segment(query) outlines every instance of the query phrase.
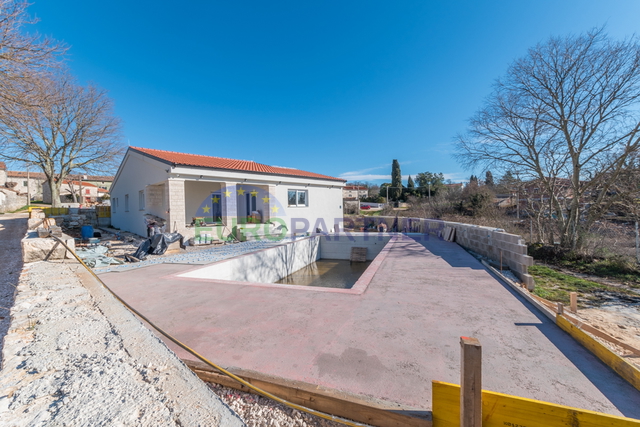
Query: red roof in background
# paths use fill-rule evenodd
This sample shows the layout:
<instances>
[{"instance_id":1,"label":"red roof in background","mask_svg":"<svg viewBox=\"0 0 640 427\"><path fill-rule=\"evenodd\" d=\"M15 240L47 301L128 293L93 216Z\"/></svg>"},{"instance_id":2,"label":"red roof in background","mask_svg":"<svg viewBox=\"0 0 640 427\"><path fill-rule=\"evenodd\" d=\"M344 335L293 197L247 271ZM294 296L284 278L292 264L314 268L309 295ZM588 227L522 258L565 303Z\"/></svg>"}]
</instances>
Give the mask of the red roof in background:
<instances>
[{"instance_id":1,"label":"red roof in background","mask_svg":"<svg viewBox=\"0 0 640 427\"><path fill-rule=\"evenodd\" d=\"M0 162L0 170L6 170L6 164L4 162Z\"/></svg>"},{"instance_id":2,"label":"red roof in background","mask_svg":"<svg viewBox=\"0 0 640 427\"><path fill-rule=\"evenodd\" d=\"M135 147L128 148L151 157L177 165L201 167L206 168L231 170L253 172L268 174L331 180L345 182L345 180L333 177L300 170L280 167L269 166L252 161L240 160L192 154L180 153L162 150L150 149Z\"/></svg>"},{"instance_id":3,"label":"red roof in background","mask_svg":"<svg viewBox=\"0 0 640 427\"><path fill-rule=\"evenodd\" d=\"M85 181L80 182L78 181L70 181L64 180L63 183L64 185L68 185L72 184L74 186L78 186L82 185L82 187L96 187L96 185L90 183Z\"/></svg>"},{"instance_id":4,"label":"red roof in background","mask_svg":"<svg viewBox=\"0 0 640 427\"><path fill-rule=\"evenodd\" d=\"M367 187L363 186L345 186L344 189L347 190L367 190Z\"/></svg>"},{"instance_id":5,"label":"red roof in background","mask_svg":"<svg viewBox=\"0 0 640 427\"><path fill-rule=\"evenodd\" d=\"M27 172L21 171L7 171L7 175L8 177L17 178L27 178ZM30 172L29 175L29 179L46 179L46 177L44 173L40 172Z\"/></svg>"},{"instance_id":6,"label":"red roof in background","mask_svg":"<svg viewBox=\"0 0 640 427\"><path fill-rule=\"evenodd\" d=\"M86 175L87 179L82 181L105 181L109 182L113 181L114 177L112 176L98 176ZM23 171L7 171L7 176L14 178L27 178L27 172ZM45 173L40 172L29 172L29 179L46 179ZM72 179L79 179L80 175L69 175L68 177Z\"/></svg>"}]
</instances>

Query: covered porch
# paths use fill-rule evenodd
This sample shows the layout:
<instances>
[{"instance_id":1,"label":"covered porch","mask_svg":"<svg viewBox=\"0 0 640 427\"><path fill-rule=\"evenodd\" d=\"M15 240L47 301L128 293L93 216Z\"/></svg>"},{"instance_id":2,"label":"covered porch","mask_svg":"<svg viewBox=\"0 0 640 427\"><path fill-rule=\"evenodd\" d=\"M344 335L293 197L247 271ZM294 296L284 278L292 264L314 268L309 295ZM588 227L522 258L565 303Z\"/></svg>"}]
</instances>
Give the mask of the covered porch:
<instances>
[{"instance_id":1,"label":"covered porch","mask_svg":"<svg viewBox=\"0 0 640 427\"><path fill-rule=\"evenodd\" d=\"M146 212L167 219L166 230L170 232L178 232L187 238L194 238L197 243L207 243L234 238L242 241L253 237L258 238L266 234L279 234L282 228L272 224L275 202L274 185L264 184L253 184L223 181L202 178L184 179L172 177L163 182L146 187L147 201ZM158 197L163 194L163 201Z\"/></svg>"}]
</instances>

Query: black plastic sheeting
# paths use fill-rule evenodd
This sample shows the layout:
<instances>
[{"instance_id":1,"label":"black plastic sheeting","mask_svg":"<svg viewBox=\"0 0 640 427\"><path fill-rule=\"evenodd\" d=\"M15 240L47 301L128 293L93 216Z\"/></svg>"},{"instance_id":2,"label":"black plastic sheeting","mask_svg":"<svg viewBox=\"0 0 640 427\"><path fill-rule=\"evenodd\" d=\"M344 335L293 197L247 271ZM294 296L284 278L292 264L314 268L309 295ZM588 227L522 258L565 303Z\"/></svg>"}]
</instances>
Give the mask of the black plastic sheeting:
<instances>
[{"instance_id":1,"label":"black plastic sheeting","mask_svg":"<svg viewBox=\"0 0 640 427\"><path fill-rule=\"evenodd\" d=\"M184 247L182 242L183 236L179 233L163 233L161 234L156 234L151 237L140 244L133 256L140 260L144 260L147 255L161 255L165 253L169 245L179 240L181 247Z\"/></svg>"}]
</instances>

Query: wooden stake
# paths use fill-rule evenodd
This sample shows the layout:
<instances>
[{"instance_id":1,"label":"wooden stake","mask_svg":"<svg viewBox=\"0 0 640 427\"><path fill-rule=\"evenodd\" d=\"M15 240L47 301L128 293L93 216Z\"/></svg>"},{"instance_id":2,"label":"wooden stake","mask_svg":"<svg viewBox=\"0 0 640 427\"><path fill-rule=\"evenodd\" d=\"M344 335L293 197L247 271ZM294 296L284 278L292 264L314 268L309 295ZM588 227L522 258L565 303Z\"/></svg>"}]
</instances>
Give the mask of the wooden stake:
<instances>
[{"instance_id":1,"label":"wooden stake","mask_svg":"<svg viewBox=\"0 0 640 427\"><path fill-rule=\"evenodd\" d=\"M575 292L570 292L570 308L573 313L577 313L577 293Z\"/></svg>"},{"instance_id":2,"label":"wooden stake","mask_svg":"<svg viewBox=\"0 0 640 427\"><path fill-rule=\"evenodd\" d=\"M481 384L481 346L477 338L461 337L460 341L461 347L461 378L460 401L460 427L482 427L482 407Z\"/></svg>"},{"instance_id":3,"label":"wooden stake","mask_svg":"<svg viewBox=\"0 0 640 427\"><path fill-rule=\"evenodd\" d=\"M561 303L557 303L557 313L561 315L564 314L564 305Z\"/></svg>"}]
</instances>

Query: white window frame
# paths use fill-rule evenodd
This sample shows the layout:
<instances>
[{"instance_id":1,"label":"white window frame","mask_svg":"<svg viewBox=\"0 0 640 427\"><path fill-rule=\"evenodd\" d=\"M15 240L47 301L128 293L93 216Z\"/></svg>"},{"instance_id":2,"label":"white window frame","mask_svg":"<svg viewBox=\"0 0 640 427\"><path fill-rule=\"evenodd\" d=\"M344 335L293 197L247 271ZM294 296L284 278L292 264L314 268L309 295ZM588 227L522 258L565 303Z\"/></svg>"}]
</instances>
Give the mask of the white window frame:
<instances>
[{"instance_id":1,"label":"white window frame","mask_svg":"<svg viewBox=\"0 0 640 427\"><path fill-rule=\"evenodd\" d=\"M287 202L289 207L308 207L309 205L309 191L305 189L306 190L292 189L288 189L287 192ZM289 200L289 193L292 192L296 192L296 202L295 204L291 204ZM299 201L299 194L301 193L305 193L305 204L301 204L297 201Z\"/></svg>"}]
</instances>

